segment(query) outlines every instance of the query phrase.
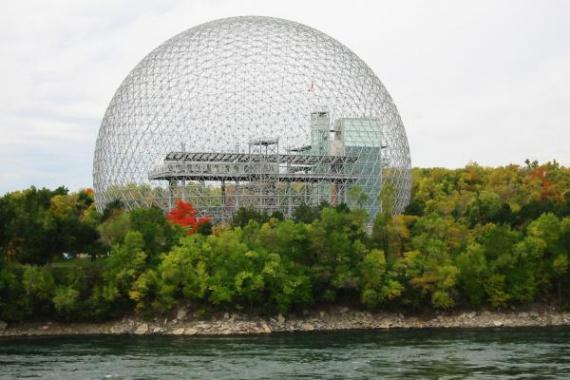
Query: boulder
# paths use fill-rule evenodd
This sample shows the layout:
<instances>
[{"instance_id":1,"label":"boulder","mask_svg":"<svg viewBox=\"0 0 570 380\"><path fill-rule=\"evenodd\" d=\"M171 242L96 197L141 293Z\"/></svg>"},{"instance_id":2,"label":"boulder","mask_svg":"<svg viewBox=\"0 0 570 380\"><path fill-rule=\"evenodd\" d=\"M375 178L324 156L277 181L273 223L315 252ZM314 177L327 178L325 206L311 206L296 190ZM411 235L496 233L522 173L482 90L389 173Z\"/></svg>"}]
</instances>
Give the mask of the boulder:
<instances>
[{"instance_id":1,"label":"boulder","mask_svg":"<svg viewBox=\"0 0 570 380\"><path fill-rule=\"evenodd\" d=\"M301 330L304 331L314 331L315 329L314 325L313 325L309 323L303 323L301 326Z\"/></svg>"},{"instance_id":2,"label":"boulder","mask_svg":"<svg viewBox=\"0 0 570 380\"><path fill-rule=\"evenodd\" d=\"M6 322L2 321L0 321L0 331L2 331L6 329L8 325L7 324Z\"/></svg>"},{"instance_id":3,"label":"boulder","mask_svg":"<svg viewBox=\"0 0 570 380\"><path fill-rule=\"evenodd\" d=\"M111 327L110 332L113 334L127 334L131 332L130 326L127 325L122 323L120 323Z\"/></svg>"},{"instance_id":4,"label":"boulder","mask_svg":"<svg viewBox=\"0 0 570 380\"><path fill-rule=\"evenodd\" d=\"M139 335L143 335L149 332L149 327L147 323L142 323L134 330L134 334Z\"/></svg>"},{"instance_id":5,"label":"boulder","mask_svg":"<svg viewBox=\"0 0 570 380\"><path fill-rule=\"evenodd\" d=\"M172 331L173 336L174 335L183 335L185 333L185 329L183 328L178 328Z\"/></svg>"},{"instance_id":6,"label":"boulder","mask_svg":"<svg viewBox=\"0 0 570 380\"><path fill-rule=\"evenodd\" d=\"M268 334L272 332L271 328L270 328L266 322L262 322L261 325L258 330L258 333L261 333Z\"/></svg>"},{"instance_id":7,"label":"boulder","mask_svg":"<svg viewBox=\"0 0 570 380\"><path fill-rule=\"evenodd\" d=\"M198 332L198 330L194 328L186 328L184 332L185 332L185 335L196 335Z\"/></svg>"}]
</instances>

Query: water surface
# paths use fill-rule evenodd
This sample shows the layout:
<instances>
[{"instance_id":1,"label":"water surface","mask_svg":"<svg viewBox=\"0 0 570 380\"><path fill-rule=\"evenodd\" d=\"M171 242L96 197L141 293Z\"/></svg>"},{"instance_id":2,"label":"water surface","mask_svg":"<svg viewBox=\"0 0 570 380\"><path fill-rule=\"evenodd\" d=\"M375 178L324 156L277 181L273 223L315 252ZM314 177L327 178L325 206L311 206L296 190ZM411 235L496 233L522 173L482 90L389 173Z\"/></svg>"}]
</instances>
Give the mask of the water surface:
<instances>
[{"instance_id":1,"label":"water surface","mask_svg":"<svg viewBox=\"0 0 570 380\"><path fill-rule=\"evenodd\" d=\"M424 330L360 331L325 333L320 332L248 337L201 338L197 337L81 337L0 339L0 379L40 378L45 379L240 379L370 379L375 378L398 379L420 378L437 379L521 379L525 378L570 379L570 328L541 328L537 329Z\"/></svg>"}]
</instances>

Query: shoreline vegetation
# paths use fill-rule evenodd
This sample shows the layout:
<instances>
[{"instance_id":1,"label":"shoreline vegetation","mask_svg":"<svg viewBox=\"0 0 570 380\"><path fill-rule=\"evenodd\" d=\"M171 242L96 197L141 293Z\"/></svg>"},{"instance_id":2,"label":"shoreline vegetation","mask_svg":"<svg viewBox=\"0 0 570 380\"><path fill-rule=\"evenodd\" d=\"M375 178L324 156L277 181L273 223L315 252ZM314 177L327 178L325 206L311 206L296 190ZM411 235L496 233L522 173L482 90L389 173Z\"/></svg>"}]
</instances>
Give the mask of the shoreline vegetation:
<instances>
[{"instance_id":1,"label":"shoreline vegetation","mask_svg":"<svg viewBox=\"0 0 570 380\"><path fill-rule=\"evenodd\" d=\"M143 333L184 335L257 333L366 328L481 327L570 325L570 169L553 162L528 162L490 169L472 163L461 169L413 168L412 200L402 215L392 215L393 191L387 185L379 195L383 208L367 229L368 214L360 208L365 194L353 188L347 205L300 205L287 220L278 212L269 215L241 208L228 223L215 224L206 217L198 217L192 204L180 201L168 215L156 208L124 210L124 200L115 200L101 214L95 210L93 190L88 189L73 193L62 187L54 190L32 188L0 196L0 335Z\"/></svg>"}]
</instances>

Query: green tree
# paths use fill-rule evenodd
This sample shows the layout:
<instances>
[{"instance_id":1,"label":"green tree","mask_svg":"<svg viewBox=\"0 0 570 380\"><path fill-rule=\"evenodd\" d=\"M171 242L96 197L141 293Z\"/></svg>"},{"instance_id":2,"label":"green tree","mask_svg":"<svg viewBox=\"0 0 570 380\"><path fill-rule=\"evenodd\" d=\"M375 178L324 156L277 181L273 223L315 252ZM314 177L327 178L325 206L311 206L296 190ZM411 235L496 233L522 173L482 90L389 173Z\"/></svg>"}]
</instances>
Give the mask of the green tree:
<instances>
[{"instance_id":1,"label":"green tree","mask_svg":"<svg viewBox=\"0 0 570 380\"><path fill-rule=\"evenodd\" d=\"M249 222L251 220L255 221L261 224L269 220L269 216L266 213L258 211L252 208L240 207L237 212L235 212L232 218L232 225L238 227L245 227Z\"/></svg>"},{"instance_id":2,"label":"green tree","mask_svg":"<svg viewBox=\"0 0 570 380\"><path fill-rule=\"evenodd\" d=\"M399 297L402 293L404 288L390 273L387 268L386 260L383 252L374 248L364 257L360 266L360 278L361 300L363 304L370 308L374 308L388 300L393 300Z\"/></svg>"},{"instance_id":3,"label":"green tree","mask_svg":"<svg viewBox=\"0 0 570 380\"><path fill-rule=\"evenodd\" d=\"M348 297L358 294L358 264L367 251L365 244L367 236L363 226L367 216L361 209L347 212L340 212L333 208L324 208L321 212L320 219L312 223L308 228L309 240L309 249L314 258L314 264L311 268L315 281L315 292L321 300L334 301L339 294Z\"/></svg>"},{"instance_id":4,"label":"green tree","mask_svg":"<svg viewBox=\"0 0 570 380\"><path fill-rule=\"evenodd\" d=\"M151 256L155 256L161 253L168 252L175 243L182 235L181 229L167 221L163 212L155 207L150 208L143 208L135 209L129 212L130 224L132 230L137 231L141 234L144 240L144 248Z\"/></svg>"},{"instance_id":5,"label":"green tree","mask_svg":"<svg viewBox=\"0 0 570 380\"><path fill-rule=\"evenodd\" d=\"M30 298L26 293L22 281L22 268L19 264L9 263L4 260L0 259L0 320L7 321L17 321L22 320L30 316L32 311L32 306Z\"/></svg>"},{"instance_id":6,"label":"green tree","mask_svg":"<svg viewBox=\"0 0 570 380\"><path fill-rule=\"evenodd\" d=\"M104 302L116 305L117 308L124 310L129 308L131 304L129 293L135 281L145 270L148 266L148 255L144 250L145 243L143 235L137 231L129 231L126 235L123 243L114 245L110 255L104 263L103 280L102 289L98 290L99 295L101 299L100 302Z\"/></svg>"},{"instance_id":7,"label":"green tree","mask_svg":"<svg viewBox=\"0 0 570 380\"><path fill-rule=\"evenodd\" d=\"M112 247L113 245L122 243L127 233L131 228L131 224L129 214L125 212L117 213L113 218L109 218L97 228L102 243L108 247Z\"/></svg>"},{"instance_id":8,"label":"green tree","mask_svg":"<svg viewBox=\"0 0 570 380\"><path fill-rule=\"evenodd\" d=\"M309 224L318 219L320 215L321 207L313 206L302 203L294 209L292 215L292 219L297 223L302 223Z\"/></svg>"},{"instance_id":9,"label":"green tree","mask_svg":"<svg viewBox=\"0 0 570 380\"><path fill-rule=\"evenodd\" d=\"M66 319L70 320L75 318L75 314L79 309L80 306L79 299L80 294L79 291L70 286L60 286L55 289L55 292L52 300L55 308L58 314Z\"/></svg>"},{"instance_id":10,"label":"green tree","mask_svg":"<svg viewBox=\"0 0 570 380\"><path fill-rule=\"evenodd\" d=\"M56 285L51 270L47 267L43 267L28 265L24 267L22 283L27 296L30 300L33 310L41 314L51 314L51 300L54 294Z\"/></svg>"},{"instance_id":11,"label":"green tree","mask_svg":"<svg viewBox=\"0 0 570 380\"><path fill-rule=\"evenodd\" d=\"M486 280L490 274L487 261L484 250L479 244L470 244L466 250L458 255L456 259L456 264L460 274L458 280L458 287L462 295L466 298L468 305L478 307L486 301L487 295L485 292L485 286Z\"/></svg>"},{"instance_id":12,"label":"green tree","mask_svg":"<svg viewBox=\"0 0 570 380\"><path fill-rule=\"evenodd\" d=\"M348 192L348 196L351 205L355 205L359 208L362 209L369 199L368 194L367 194L363 191L362 187L356 185L349 188Z\"/></svg>"}]
</instances>

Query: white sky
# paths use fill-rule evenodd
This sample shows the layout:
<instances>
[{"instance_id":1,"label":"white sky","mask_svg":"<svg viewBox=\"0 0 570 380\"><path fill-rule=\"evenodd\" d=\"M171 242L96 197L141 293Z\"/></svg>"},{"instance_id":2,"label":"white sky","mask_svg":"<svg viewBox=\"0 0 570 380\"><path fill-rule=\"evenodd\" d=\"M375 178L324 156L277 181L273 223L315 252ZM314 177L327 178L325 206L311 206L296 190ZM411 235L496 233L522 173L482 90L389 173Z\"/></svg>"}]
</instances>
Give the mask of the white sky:
<instances>
[{"instance_id":1,"label":"white sky","mask_svg":"<svg viewBox=\"0 0 570 380\"><path fill-rule=\"evenodd\" d=\"M406 127L414 166L462 167L470 160L492 166L523 162L527 158L543 161L556 159L567 167L570 163L570 1L538 0L359 1L353 0L206 1L76 0L47 1L6 0L0 13L0 194L32 185L54 187L63 184L73 190L92 185L92 158L99 124L109 101L125 76L151 50L175 34L198 24L218 18L242 15L266 15L298 21L325 32L350 48L374 70L393 97Z\"/></svg>"}]
</instances>

